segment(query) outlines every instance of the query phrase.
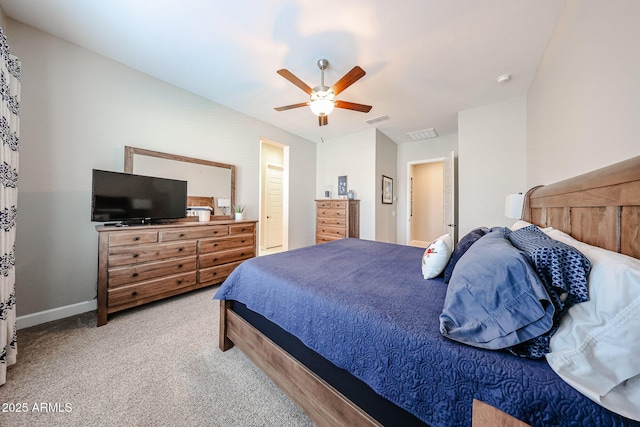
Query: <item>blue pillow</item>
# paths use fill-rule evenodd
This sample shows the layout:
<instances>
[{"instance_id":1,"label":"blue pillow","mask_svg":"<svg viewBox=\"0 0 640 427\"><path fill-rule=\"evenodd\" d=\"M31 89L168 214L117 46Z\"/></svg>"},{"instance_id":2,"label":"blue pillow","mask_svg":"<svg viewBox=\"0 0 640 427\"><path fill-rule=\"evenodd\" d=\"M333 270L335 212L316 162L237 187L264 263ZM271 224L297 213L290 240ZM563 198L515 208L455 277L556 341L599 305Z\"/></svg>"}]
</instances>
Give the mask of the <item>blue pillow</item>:
<instances>
[{"instance_id":1,"label":"blue pillow","mask_svg":"<svg viewBox=\"0 0 640 427\"><path fill-rule=\"evenodd\" d=\"M489 232L489 229L485 227L479 227L466 234L458 243L455 247L454 250L444 271L444 282L448 284L455 266L459 260L470 247L479 239L484 235Z\"/></svg>"},{"instance_id":2,"label":"blue pillow","mask_svg":"<svg viewBox=\"0 0 640 427\"><path fill-rule=\"evenodd\" d=\"M529 262L526 254L512 245L501 229L494 229L475 242L458 262L452 274L447 290L443 310L440 316L440 332L448 338L474 346L489 349L499 349L508 348L544 334L553 326L554 308L543 285Z\"/></svg>"},{"instance_id":3,"label":"blue pillow","mask_svg":"<svg viewBox=\"0 0 640 427\"><path fill-rule=\"evenodd\" d=\"M514 231L504 227L503 231L512 244L527 254L547 291L555 308L554 327L546 334L518 348L511 349L516 354L540 357L549 352L549 340L558 328L561 319L571 306L577 303L588 301L588 295L587 278L591 268L591 264L588 258L575 248L551 238L534 225Z\"/></svg>"}]
</instances>

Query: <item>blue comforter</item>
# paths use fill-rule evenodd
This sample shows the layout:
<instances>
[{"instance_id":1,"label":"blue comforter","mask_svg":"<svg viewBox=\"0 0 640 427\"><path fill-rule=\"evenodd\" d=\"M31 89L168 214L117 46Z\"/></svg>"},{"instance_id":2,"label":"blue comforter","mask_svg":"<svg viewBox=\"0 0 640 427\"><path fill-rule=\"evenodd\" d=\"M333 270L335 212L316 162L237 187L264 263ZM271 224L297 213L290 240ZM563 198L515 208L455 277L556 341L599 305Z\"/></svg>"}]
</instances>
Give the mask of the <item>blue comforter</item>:
<instances>
[{"instance_id":1,"label":"blue comforter","mask_svg":"<svg viewBox=\"0 0 640 427\"><path fill-rule=\"evenodd\" d=\"M348 370L382 396L410 412L431 426L451 426L470 425L473 397L486 402L532 425L626 425L631 423L595 404L562 381L543 360L522 359L506 352L477 349L447 339L440 334L439 321L447 286L441 279L424 280L420 272L423 249L354 239L344 239L333 242L245 261L226 279L214 298L239 301L296 336L308 346L339 367Z\"/></svg>"}]
</instances>

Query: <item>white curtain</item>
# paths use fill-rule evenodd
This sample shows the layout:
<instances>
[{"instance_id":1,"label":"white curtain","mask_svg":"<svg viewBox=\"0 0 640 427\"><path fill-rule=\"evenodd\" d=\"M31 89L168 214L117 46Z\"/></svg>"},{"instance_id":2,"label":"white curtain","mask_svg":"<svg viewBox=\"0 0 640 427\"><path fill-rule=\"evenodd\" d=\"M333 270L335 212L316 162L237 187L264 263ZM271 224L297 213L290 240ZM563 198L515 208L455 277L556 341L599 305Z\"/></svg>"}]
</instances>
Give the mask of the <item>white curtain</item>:
<instances>
[{"instance_id":1,"label":"white curtain","mask_svg":"<svg viewBox=\"0 0 640 427\"><path fill-rule=\"evenodd\" d=\"M17 350L16 334L15 277L15 250L18 183L19 104L20 96L20 62L16 57L10 54L7 40L0 27L0 96L0 137L2 144L0 148L0 303L0 386L6 382L7 367L16 362Z\"/></svg>"}]
</instances>

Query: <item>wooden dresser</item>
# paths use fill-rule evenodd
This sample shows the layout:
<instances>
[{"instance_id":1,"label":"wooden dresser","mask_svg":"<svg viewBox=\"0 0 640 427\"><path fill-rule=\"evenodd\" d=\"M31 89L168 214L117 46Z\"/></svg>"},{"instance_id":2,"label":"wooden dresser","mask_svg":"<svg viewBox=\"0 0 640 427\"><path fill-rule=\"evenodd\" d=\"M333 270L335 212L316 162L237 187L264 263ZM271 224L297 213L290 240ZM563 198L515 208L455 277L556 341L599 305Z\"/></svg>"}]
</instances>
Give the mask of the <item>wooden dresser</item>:
<instances>
[{"instance_id":1,"label":"wooden dresser","mask_svg":"<svg viewBox=\"0 0 640 427\"><path fill-rule=\"evenodd\" d=\"M354 238L359 238L359 200L339 199L318 199L316 202L316 244L323 243L335 240L349 237Z\"/></svg>"},{"instance_id":2,"label":"wooden dresser","mask_svg":"<svg viewBox=\"0 0 640 427\"><path fill-rule=\"evenodd\" d=\"M256 221L236 221L224 220L208 222L190 222L161 225L134 226L130 227L102 226L95 227L99 233L98 274L98 309L97 326L107 324L107 315L118 311L221 282L244 260L256 256Z\"/></svg>"}]
</instances>

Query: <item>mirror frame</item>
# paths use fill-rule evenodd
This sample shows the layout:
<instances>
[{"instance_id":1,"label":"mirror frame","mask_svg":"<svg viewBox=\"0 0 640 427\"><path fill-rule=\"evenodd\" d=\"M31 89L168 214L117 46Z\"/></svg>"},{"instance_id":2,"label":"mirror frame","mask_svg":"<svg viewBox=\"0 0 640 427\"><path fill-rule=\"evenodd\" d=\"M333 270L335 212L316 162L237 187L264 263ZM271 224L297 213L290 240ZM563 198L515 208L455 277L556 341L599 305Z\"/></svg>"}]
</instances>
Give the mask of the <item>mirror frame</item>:
<instances>
[{"instance_id":1,"label":"mirror frame","mask_svg":"<svg viewBox=\"0 0 640 427\"><path fill-rule=\"evenodd\" d=\"M230 198L231 202L231 210L230 215L223 215L211 216L211 220L230 219L234 219L233 207L235 204L235 165L217 162L201 159L161 152L129 146L125 146L124 159L124 173L133 173L134 163L134 155L137 155L153 157L182 162L192 163L221 168L228 169L230 170L231 178Z\"/></svg>"}]
</instances>

